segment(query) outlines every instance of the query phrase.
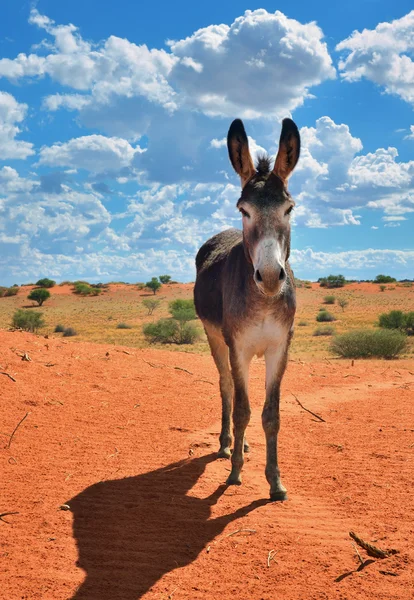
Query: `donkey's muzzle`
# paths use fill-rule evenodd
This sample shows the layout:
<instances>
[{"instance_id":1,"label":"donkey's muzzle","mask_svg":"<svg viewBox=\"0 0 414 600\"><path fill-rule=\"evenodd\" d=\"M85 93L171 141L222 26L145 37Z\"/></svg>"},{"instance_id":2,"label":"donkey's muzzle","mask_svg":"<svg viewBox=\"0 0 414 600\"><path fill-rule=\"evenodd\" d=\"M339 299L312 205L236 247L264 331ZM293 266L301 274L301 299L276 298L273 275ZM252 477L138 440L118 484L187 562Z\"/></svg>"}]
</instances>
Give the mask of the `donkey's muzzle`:
<instances>
[{"instance_id":1,"label":"donkey's muzzle","mask_svg":"<svg viewBox=\"0 0 414 600\"><path fill-rule=\"evenodd\" d=\"M254 278L256 284L262 293L268 296L273 296L277 294L286 279L286 270L279 264L272 266L267 266L255 269Z\"/></svg>"}]
</instances>

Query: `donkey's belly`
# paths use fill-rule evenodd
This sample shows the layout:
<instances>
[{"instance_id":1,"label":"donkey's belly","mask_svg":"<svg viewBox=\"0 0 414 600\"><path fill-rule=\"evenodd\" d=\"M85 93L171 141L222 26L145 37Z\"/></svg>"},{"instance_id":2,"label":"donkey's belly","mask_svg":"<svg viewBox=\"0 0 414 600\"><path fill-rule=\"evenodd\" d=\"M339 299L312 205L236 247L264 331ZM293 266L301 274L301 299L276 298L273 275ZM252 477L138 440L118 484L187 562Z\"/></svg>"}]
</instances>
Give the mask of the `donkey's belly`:
<instances>
[{"instance_id":1,"label":"donkey's belly","mask_svg":"<svg viewBox=\"0 0 414 600\"><path fill-rule=\"evenodd\" d=\"M291 327L289 323L277 321L272 314L260 321L247 325L240 333L238 337L238 341L243 350L243 354L249 357L256 355L260 357L269 349L276 349L281 345L285 345L288 338Z\"/></svg>"}]
</instances>

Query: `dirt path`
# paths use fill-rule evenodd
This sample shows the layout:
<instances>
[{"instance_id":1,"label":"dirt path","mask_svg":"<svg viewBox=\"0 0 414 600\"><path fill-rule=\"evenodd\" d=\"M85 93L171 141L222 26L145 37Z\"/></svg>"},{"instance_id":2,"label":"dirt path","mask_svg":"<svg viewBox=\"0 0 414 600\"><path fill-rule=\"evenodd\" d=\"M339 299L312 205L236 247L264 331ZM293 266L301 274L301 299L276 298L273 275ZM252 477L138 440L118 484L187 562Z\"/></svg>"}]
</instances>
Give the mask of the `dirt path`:
<instances>
[{"instance_id":1,"label":"dirt path","mask_svg":"<svg viewBox=\"0 0 414 600\"><path fill-rule=\"evenodd\" d=\"M3 598L52 600L67 599L103 600L233 598L249 600L373 599L412 599L413 592L414 361L376 362L290 362L284 386L280 448L281 472L290 497L284 504L267 503L268 486L264 476L264 439L260 422L264 369L263 361L254 362L251 374L252 418L248 433L252 451L245 464L243 486L224 488L229 462L214 459L220 420L217 378L211 358L188 353L169 353L71 342L0 331L0 369L15 378L0 374L0 512L19 512L0 522L0 582ZM351 530L382 548L397 548L401 553L384 560L375 560L357 573L358 561L347 532ZM325 423L319 422L298 406L290 390L311 410L323 416ZM25 414L29 413L10 441L9 435ZM32 361L20 359L25 351ZM71 510L58 509L66 503Z\"/></svg>"}]
</instances>

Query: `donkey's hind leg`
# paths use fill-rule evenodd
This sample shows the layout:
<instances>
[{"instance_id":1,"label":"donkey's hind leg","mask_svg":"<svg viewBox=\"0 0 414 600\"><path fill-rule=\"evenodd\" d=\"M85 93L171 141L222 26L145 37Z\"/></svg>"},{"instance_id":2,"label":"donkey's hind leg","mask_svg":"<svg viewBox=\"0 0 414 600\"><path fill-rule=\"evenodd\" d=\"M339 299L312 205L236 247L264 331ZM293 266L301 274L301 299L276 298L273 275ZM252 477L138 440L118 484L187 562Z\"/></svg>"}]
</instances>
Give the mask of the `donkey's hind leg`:
<instances>
[{"instance_id":1,"label":"donkey's hind leg","mask_svg":"<svg viewBox=\"0 0 414 600\"><path fill-rule=\"evenodd\" d=\"M204 326L209 343L212 355L219 373L220 390L222 402L222 424L220 438L220 448L218 453L218 457L223 458L230 458L232 441L231 430L231 414L234 390L232 377L229 364L229 350L227 345L219 328L204 321Z\"/></svg>"}]
</instances>

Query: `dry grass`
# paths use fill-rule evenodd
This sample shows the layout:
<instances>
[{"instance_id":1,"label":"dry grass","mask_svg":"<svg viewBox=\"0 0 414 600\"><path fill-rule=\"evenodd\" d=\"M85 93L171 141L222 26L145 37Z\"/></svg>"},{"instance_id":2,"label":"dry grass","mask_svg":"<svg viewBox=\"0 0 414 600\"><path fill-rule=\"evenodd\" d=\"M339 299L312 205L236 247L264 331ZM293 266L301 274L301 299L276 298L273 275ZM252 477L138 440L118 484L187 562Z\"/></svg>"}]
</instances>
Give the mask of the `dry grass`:
<instances>
[{"instance_id":1,"label":"dry grass","mask_svg":"<svg viewBox=\"0 0 414 600\"><path fill-rule=\"evenodd\" d=\"M61 336L53 332L57 323L77 330L76 340L124 345L134 347L143 347L148 346L141 331L143 325L169 316L168 303L177 298L192 298L193 284L164 285L156 296L162 302L151 317L141 302L146 298L155 296L144 290L139 291L135 285L113 284L98 297L80 297L72 293L70 286L57 286L51 289L51 298L44 306L29 309L42 312L46 325L40 332L52 336ZM335 329L338 334L351 330L375 327L380 313L392 310L414 310L414 288L398 286L381 293L378 284L349 284L337 291L337 297L345 297L349 303L344 312L337 304L329 308L337 319ZM326 289L320 288L318 284L312 284L311 288L301 288L297 290L297 306L296 323L303 321L309 325L296 327L291 349L291 357L321 358L328 355L329 337L313 337L316 316L326 295ZM0 299L0 328L9 328L15 309L30 306L27 296L31 288L25 287L20 289L17 296ZM181 347L171 346L172 350L206 353L210 351L203 331L201 338L194 345ZM414 348L414 339L409 339L407 354L412 355ZM118 324L123 322L128 323L133 329L118 329Z\"/></svg>"}]
</instances>

